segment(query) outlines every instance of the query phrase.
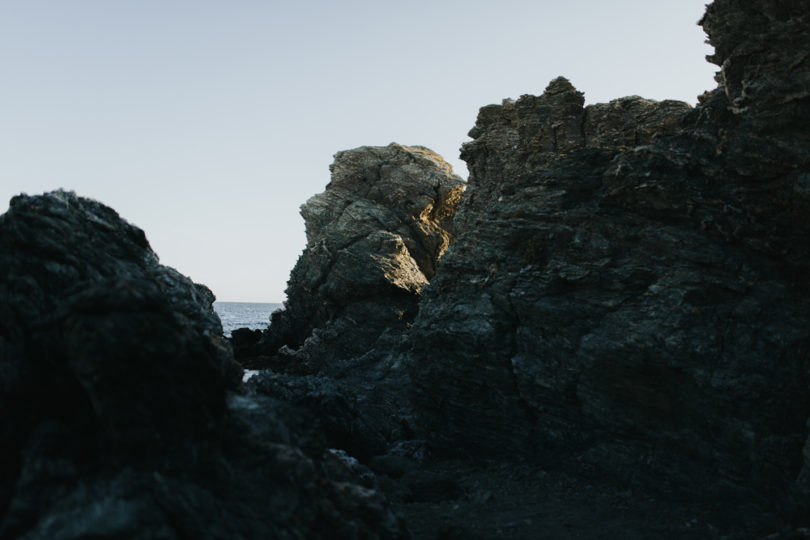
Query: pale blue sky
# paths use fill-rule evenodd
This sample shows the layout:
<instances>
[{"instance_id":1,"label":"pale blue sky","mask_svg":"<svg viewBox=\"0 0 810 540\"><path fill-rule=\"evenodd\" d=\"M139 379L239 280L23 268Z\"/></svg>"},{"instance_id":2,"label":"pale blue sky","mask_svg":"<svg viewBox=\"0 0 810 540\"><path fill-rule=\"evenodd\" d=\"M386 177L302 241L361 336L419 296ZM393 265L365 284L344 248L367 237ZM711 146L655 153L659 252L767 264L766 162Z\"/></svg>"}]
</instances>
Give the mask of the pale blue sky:
<instances>
[{"instance_id":1,"label":"pale blue sky","mask_svg":"<svg viewBox=\"0 0 810 540\"><path fill-rule=\"evenodd\" d=\"M102 201L145 230L160 260L210 287L221 301L282 301L289 272L306 243L298 206L327 185L333 153L360 145L421 144L440 152L463 177L467 175L457 153L481 106L528 93L540 94L552 78L564 74L593 104L634 93L652 99L676 98L694 104L698 94L715 86L702 30L695 24L703 12L704 0L560 0L280 2L249 0L0 0L0 211L5 211L9 197L21 192L32 194L62 187Z\"/></svg>"}]
</instances>

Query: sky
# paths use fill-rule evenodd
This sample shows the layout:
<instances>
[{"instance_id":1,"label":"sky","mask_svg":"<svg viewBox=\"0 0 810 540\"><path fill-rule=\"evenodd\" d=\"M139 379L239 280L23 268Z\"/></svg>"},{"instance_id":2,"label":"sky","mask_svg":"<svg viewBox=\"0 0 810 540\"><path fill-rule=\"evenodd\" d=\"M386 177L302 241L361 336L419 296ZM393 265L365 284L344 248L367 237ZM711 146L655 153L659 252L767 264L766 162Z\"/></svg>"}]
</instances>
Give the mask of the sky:
<instances>
[{"instance_id":1,"label":"sky","mask_svg":"<svg viewBox=\"0 0 810 540\"><path fill-rule=\"evenodd\" d=\"M141 0L0 0L0 213L13 195L65 188L107 204L144 231L161 261L211 288L221 301L282 302L289 273L306 244L299 206L327 185L333 153L358 146L396 143L427 146L440 153L464 179L468 174L457 153L482 106L526 94L539 95L555 76L565 75L592 104L634 94L653 99L679 99L694 105L699 94L714 87L714 68L703 58L712 51L698 22L704 10L704 0L417 0L411 1Z\"/></svg>"}]
</instances>

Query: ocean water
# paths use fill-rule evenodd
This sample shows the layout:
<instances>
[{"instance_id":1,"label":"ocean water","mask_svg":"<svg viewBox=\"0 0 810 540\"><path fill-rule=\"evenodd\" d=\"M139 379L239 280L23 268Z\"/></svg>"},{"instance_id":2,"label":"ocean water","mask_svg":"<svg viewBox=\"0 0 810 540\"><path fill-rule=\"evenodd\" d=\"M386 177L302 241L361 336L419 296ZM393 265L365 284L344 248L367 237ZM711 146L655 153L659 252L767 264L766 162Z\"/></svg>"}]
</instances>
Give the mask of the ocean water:
<instances>
[{"instance_id":1,"label":"ocean water","mask_svg":"<svg viewBox=\"0 0 810 540\"><path fill-rule=\"evenodd\" d=\"M262 329L266 328L269 324L270 314L283 306L279 303L259 303L237 302L224 302L216 301L213 308L220 317L225 335L229 337L233 330L239 328Z\"/></svg>"}]
</instances>

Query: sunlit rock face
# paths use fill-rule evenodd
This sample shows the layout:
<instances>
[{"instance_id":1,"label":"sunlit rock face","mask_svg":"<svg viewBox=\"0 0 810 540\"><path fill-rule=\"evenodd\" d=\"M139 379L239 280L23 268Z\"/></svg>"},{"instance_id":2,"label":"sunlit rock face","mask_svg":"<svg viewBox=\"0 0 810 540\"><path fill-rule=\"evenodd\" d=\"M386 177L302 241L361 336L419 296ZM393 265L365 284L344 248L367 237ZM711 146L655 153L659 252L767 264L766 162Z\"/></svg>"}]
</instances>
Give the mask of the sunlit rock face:
<instances>
[{"instance_id":1,"label":"sunlit rock face","mask_svg":"<svg viewBox=\"0 0 810 540\"><path fill-rule=\"evenodd\" d=\"M142 230L122 220L113 209L69 192L58 191L39 196L16 196L0 219L0 515L0 539L153 538L406 538L403 523L388 509L385 499L330 456L323 438L305 412L266 397L236 394L241 376L212 305L215 297L207 288L158 263Z\"/></svg>"},{"instance_id":2,"label":"sunlit rock face","mask_svg":"<svg viewBox=\"0 0 810 540\"><path fill-rule=\"evenodd\" d=\"M376 349L387 355L389 346L376 343L381 338L394 340L412 321L421 292L435 274L437 262L449 245L452 237L451 222L463 189L463 182L440 156L425 148L392 144L386 147L364 147L337 153L331 166L332 178L325 191L309 199L300 209L306 225L307 245L291 274L284 311L275 314L261 345L264 355L276 355L281 347L291 370L317 372Z\"/></svg>"},{"instance_id":3,"label":"sunlit rock face","mask_svg":"<svg viewBox=\"0 0 810 540\"><path fill-rule=\"evenodd\" d=\"M717 51L711 60L722 67L718 88L701 96L696 108L672 101L656 102L633 97L583 108L583 96L564 78L554 79L543 94L483 107L462 153L471 174L455 223L457 237L425 292L401 359L409 366L422 432L433 444L478 455L533 459L611 475L623 482L697 496L749 497L761 501L791 498L807 506L810 472L808 434L810 362L810 145L810 32L808 2L741 3L728 0L711 4L702 23Z\"/></svg>"}]
</instances>

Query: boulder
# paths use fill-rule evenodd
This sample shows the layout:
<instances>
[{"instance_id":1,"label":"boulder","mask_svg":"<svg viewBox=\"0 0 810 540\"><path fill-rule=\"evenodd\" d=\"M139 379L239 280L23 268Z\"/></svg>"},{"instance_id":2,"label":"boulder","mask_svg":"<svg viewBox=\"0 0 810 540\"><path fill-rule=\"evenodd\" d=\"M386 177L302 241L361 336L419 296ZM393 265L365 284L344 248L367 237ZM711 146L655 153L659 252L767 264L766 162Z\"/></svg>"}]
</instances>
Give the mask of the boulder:
<instances>
[{"instance_id":1,"label":"boulder","mask_svg":"<svg viewBox=\"0 0 810 540\"><path fill-rule=\"evenodd\" d=\"M61 191L33 197L22 195L12 199L9 210L0 217L0 429L0 538L48 539L109 538L307 538L359 537L402 538L408 536L400 520L390 511L384 498L345 471L336 476L322 437L305 430L304 413L292 406L253 395L238 395L241 376L212 305L213 293L170 268L160 265L143 232L100 203Z\"/></svg>"},{"instance_id":2,"label":"boulder","mask_svg":"<svg viewBox=\"0 0 810 540\"><path fill-rule=\"evenodd\" d=\"M253 355L276 355L274 367L297 373L326 373L341 369L345 363L377 349L386 352L412 321L421 292L435 273L437 261L449 246L452 236L451 221L463 189L462 181L441 157L424 147L392 144L386 147L364 147L337 153L331 166L332 178L325 191L309 199L300 209L306 225L307 245L290 276L284 309L275 313L261 343L253 349Z\"/></svg>"}]
</instances>

